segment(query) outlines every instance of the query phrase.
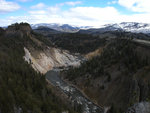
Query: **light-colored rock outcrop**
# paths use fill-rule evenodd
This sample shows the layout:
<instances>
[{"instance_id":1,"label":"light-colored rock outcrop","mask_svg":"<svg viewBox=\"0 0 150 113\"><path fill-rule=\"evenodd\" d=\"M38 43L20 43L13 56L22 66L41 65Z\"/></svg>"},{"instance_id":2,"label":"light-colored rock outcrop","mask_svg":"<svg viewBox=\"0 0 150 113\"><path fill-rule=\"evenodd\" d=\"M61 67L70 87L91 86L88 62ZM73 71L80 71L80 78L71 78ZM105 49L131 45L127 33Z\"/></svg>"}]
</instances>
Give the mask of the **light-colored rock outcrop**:
<instances>
[{"instance_id":1,"label":"light-colored rock outcrop","mask_svg":"<svg viewBox=\"0 0 150 113\"><path fill-rule=\"evenodd\" d=\"M26 61L31 64L34 69L39 72L44 74L48 71L56 67L60 67L65 66L63 67L72 66L76 66L80 65L80 60L78 56L71 55L68 51L62 50L55 48L49 48L49 46L46 50L42 51L38 51L38 53L36 50L36 56L34 52L30 52L26 47L24 47L25 55L24 57L25 61Z\"/></svg>"},{"instance_id":2,"label":"light-colored rock outcrop","mask_svg":"<svg viewBox=\"0 0 150 113\"><path fill-rule=\"evenodd\" d=\"M126 113L150 113L150 103L148 102L141 102L139 103L138 103L134 105L130 108L128 109Z\"/></svg>"}]
</instances>

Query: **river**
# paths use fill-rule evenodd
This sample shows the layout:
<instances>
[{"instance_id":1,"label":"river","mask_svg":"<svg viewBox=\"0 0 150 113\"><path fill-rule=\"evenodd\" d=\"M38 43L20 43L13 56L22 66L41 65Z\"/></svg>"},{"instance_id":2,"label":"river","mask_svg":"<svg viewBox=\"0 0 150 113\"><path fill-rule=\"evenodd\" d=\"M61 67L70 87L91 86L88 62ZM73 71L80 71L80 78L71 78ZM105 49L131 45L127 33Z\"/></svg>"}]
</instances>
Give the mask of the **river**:
<instances>
[{"instance_id":1,"label":"river","mask_svg":"<svg viewBox=\"0 0 150 113\"><path fill-rule=\"evenodd\" d=\"M52 70L46 73L46 79L53 85L57 87L67 95L70 99L73 105L77 106L79 106L77 107L81 109L83 113L104 113L104 112L103 108L102 108L98 106L92 102L82 94L79 90L67 83L61 79L59 72L59 70Z\"/></svg>"}]
</instances>

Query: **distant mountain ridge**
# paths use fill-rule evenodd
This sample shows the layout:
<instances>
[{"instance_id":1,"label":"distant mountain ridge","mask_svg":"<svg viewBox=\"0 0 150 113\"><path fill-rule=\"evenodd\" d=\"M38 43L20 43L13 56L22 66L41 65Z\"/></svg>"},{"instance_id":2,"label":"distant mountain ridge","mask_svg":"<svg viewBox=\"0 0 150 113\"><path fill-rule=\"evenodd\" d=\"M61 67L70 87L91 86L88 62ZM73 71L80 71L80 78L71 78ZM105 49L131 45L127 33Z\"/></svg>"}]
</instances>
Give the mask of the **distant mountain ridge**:
<instances>
[{"instance_id":1,"label":"distant mountain ridge","mask_svg":"<svg viewBox=\"0 0 150 113\"><path fill-rule=\"evenodd\" d=\"M52 29L57 31L64 32L72 32L70 33L77 32L82 32L80 33L84 32L86 33L88 32L86 31L91 32L87 34L90 34L94 32L99 32L114 31L123 31L136 33L140 33L149 34L150 36L150 23L146 23L130 22L123 22L121 23L115 23L102 25L98 27L90 26L77 26L66 24L50 23L43 23L35 24L31 24L31 28L33 29L37 29L43 27L44 29L44 27ZM1 27L5 29L8 27L6 26L5 27Z\"/></svg>"},{"instance_id":2,"label":"distant mountain ridge","mask_svg":"<svg viewBox=\"0 0 150 113\"><path fill-rule=\"evenodd\" d=\"M67 24L60 24L54 23L46 24L48 23L33 24L31 25L32 29L38 29L40 27L45 27L56 30L56 31L67 32L86 32L84 33L89 32L89 33L92 32L98 32L113 31L124 31L128 32L139 33L150 34L150 24L146 23L130 22L123 22L121 23L107 24L103 25L98 28L94 28L93 26L74 26Z\"/></svg>"},{"instance_id":3,"label":"distant mountain ridge","mask_svg":"<svg viewBox=\"0 0 150 113\"><path fill-rule=\"evenodd\" d=\"M112 24L106 24L102 26L99 28L93 28L85 30L82 30L82 29L78 32L82 33L95 34L97 34L109 31L122 31L136 33L140 33L149 34L150 36L150 24L144 23L130 22L124 22L117 24L118 23Z\"/></svg>"},{"instance_id":4,"label":"distant mountain ridge","mask_svg":"<svg viewBox=\"0 0 150 113\"><path fill-rule=\"evenodd\" d=\"M51 23L49 24L45 23L42 23L38 24L31 24L32 29L38 29L40 27L45 27L59 31L64 32L77 32L81 29L87 29L92 27L89 26L83 26L77 27L79 26L74 26L67 24L63 24Z\"/></svg>"},{"instance_id":5,"label":"distant mountain ridge","mask_svg":"<svg viewBox=\"0 0 150 113\"><path fill-rule=\"evenodd\" d=\"M119 24L108 24L103 26L109 27L116 28L116 30L120 30L132 32L137 33L147 33L145 34L150 33L150 24L144 23L130 22L123 22Z\"/></svg>"}]
</instances>

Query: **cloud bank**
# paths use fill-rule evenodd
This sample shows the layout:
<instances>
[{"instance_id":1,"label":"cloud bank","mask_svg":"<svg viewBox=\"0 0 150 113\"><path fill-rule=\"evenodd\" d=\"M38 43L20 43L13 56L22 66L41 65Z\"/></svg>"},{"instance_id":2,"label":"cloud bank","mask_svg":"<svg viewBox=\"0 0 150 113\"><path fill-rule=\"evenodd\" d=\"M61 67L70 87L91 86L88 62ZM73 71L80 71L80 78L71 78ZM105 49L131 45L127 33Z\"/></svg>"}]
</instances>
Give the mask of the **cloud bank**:
<instances>
[{"instance_id":1,"label":"cloud bank","mask_svg":"<svg viewBox=\"0 0 150 113\"><path fill-rule=\"evenodd\" d=\"M150 0L119 0L118 3L123 6L127 8L132 11L137 12L149 12L150 14Z\"/></svg>"},{"instance_id":2,"label":"cloud bank","mask_svg":"<svg viewBox=\"0 0 150 113\"><path fill-rule=\"evenodd\" d=\"M116 1L113 1L108 4L118 4L126 8L131 11L135 12L139 12L128 15L122 14L118 9L112 6L100 7L91 7L75 6L82 3L81 1L72 2L68 2L57 4L54 6L47 6L47 5L43 3L39 3L35 5L30 7L29 11L28 11L26 16L13 16L9 17L6 19L1 19L0 21L3 25L6 24L10 24L16 22L23 22L21 21L32 23L30 24L43 23L60 23L65 24L65 23L73 25L86 26L93 26L98 27L101 25L111 23L130 22L135 22L150 23L150 8L146 5L150 2L147 0L120 0ZM70 8L65 10L61 7L63 7L66 5L70 6ZM5 0L0 0L3 1Z\"/></svg>"},{"instance_id":3,"label":"cloud bank","mask_svg":"<svg viewBox=\"0 0 150 113\"><path fill-rule=\"evenodd\" d=\"M4 0L0 0L0 13L6 13L15 11L19 9L20 7L17 3L13 2L11 2Z\"/></svg>"}]
</instances>

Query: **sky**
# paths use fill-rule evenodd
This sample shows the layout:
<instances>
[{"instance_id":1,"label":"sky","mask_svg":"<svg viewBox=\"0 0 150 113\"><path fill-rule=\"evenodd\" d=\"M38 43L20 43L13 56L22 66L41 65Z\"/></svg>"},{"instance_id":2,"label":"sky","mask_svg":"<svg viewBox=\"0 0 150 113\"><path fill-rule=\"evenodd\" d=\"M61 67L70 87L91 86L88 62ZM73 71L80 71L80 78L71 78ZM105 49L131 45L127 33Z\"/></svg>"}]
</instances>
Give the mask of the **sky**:
<instances>
[{"instance_id":1,"label":"sky","mask_svg":"<svg viewBox=\"0 0 150 113\"><path fill-rule=\"evenodd\" d=\"M0 0L0 26L5 26L18 22L27 22L31 24L44 23L52 23L67 24L79 26L100 26L104 24L116 23L125 22L133 22L150 23L150 0Z\"/></svg>"}]
</instances>

